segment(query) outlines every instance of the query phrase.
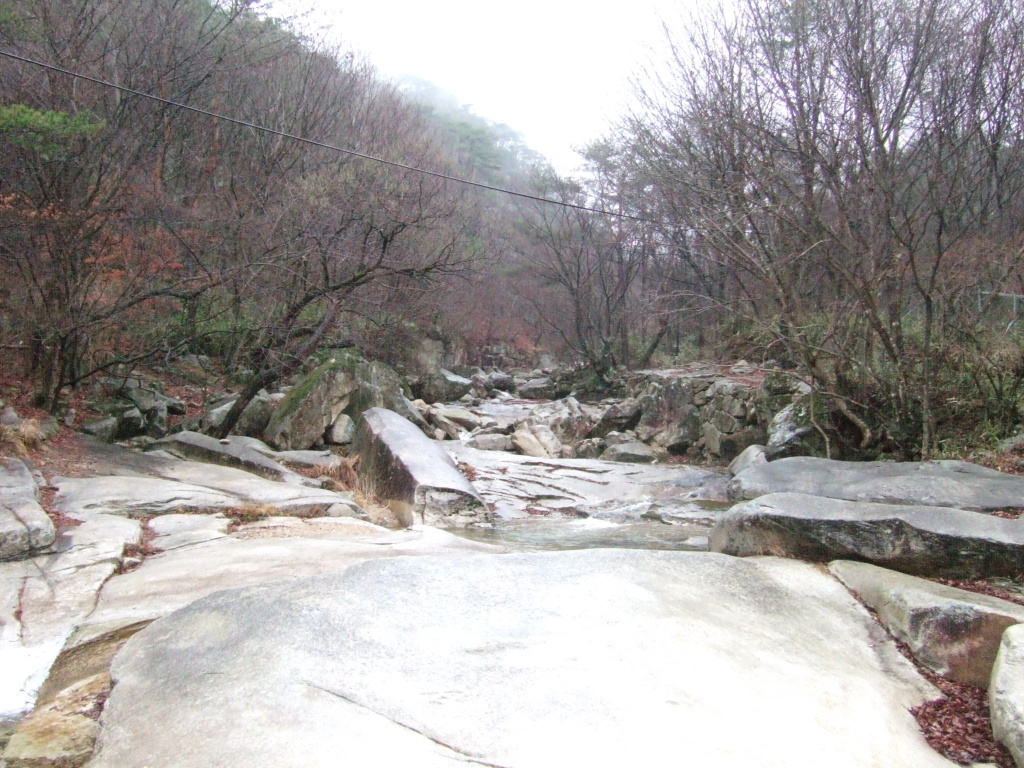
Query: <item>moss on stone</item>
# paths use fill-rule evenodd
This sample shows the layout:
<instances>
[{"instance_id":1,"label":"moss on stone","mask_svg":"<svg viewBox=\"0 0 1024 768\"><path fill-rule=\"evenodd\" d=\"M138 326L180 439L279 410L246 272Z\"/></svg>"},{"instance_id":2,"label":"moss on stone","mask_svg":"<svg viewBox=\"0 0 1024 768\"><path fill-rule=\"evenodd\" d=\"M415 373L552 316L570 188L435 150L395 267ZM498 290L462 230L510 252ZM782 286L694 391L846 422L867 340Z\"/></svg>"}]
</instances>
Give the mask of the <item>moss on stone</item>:
<instances>
[{"instance_id":1,"label":"moss on stone","mask_svg":"<svg viewBox=\"0 0 1024 768\"><path fill-rule=\"evenodd\" d=\"M340 367L336 360L331 360L316 368L305 376L293 387L287 392L275 411L272 420L275 424L279 423L294 412L324 378L327 374Z\"/></svg>"}]
</instances>

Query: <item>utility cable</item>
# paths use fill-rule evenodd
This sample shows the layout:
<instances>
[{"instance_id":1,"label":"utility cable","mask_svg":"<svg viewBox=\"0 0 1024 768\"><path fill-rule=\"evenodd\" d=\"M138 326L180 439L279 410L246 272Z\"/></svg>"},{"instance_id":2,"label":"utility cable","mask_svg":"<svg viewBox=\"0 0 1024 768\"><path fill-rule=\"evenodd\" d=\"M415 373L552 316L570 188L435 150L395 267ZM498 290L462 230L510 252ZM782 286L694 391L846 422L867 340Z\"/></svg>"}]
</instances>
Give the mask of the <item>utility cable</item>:
<instances>
[{"instance_id":1,"label":"utility cable","mask_svg":"<svg viewBox=\"0 0 1024 768\"><path fill-rule=\"evenodd\" d=\"M120 85L98 78L72 71L58 66L6 51L0 50L2 56L90 82L136 96L258 131L317 147L375 162L388 166L470 186L513 196L533 201L582 211L653 224L658 223L642 217L560 201L449 175L412 166L292 134L255 123L232 117Z\"/></svg>"}]
</instances>

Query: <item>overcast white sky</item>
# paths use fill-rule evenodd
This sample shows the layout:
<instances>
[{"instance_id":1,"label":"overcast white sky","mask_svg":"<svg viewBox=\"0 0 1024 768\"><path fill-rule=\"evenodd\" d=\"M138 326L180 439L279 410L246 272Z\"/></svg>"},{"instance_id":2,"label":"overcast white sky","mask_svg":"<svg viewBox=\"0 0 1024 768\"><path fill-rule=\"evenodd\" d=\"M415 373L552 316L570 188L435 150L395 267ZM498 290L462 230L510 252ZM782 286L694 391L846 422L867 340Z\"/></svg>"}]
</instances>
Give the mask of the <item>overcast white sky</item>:
<instances>
[{"instance_id":1,"label":"overcast white sky","mask_svg":"<svg viewBox=\"0 0 1024 768\"><path fill-rule=\"evenodd\" d=\"M344 45L362 52L386 76L416 75L450 92L480 116L506 124L522 134L528 145L548 157L561 173L570 173L579 162L572 150L603 134L609 121L621 113L629 94L629 77L649 60L651 50L662 43L660 19L679 19L681 0L632 0L628 4L583 0L520 0L500 3L482 0L318 0L308 20L327 25ZM288 6L310 9L313 0L289 0Z\"/></svg>"}]
</instances>

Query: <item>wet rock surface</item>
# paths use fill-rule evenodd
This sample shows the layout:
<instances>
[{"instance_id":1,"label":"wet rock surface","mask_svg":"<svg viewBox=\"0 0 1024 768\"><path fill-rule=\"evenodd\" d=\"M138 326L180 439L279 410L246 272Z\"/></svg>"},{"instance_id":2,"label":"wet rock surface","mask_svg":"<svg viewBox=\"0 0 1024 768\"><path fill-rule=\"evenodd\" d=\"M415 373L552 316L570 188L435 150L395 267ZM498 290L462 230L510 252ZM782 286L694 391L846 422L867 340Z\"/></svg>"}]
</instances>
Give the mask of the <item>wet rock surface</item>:
<instances>
[{"instance_id":1,"label":"wet rock surface","mask_svg":"<svg viewBox=\"0 0 1024 768\"><path fill-rule=\"evenodd\" d=\"M472 474L474 485L499 518L520 518L536 515L559 514L573 516L593 515L612 507L619 507L640 502L670 504L691 502L697 499L724 501L724 482L721 473L707 469L674 465L641 465L586 459L548 459L476 450L464 444L446 443L445 448L464 470Z\"/></svg>"},{"instance_id":2,"label":"wet rock surface","mask_svg":"<svg viewBox=\"0 0 1024 768\"><path fill-rule=\"evenodd\" d=\"M353 764L443 766L472 762L489 765L659 765L672 755L715 766L950 766L924 743L907 708L934 694L839 584L811 566L777 560L745 561L709 554L593 551L479 558L396 560L358 566L343 574L215 594L143 630L128 642L113 664L114 684L92 768L187 765L334 766L342 753Z\"/></svg>"},{"instance_id":3,"label":"wet rock surface","mask_svg":"<svg viewBox=\"0 0 1024 768\"><path fill-rule=\"evenodd\" d=\"M0 721L13 718L30 707L38 689L71 633L94 610L98 592L120 566L126 548L141 542L141 528L138 522L99 514L89 521L62 534L56 543L55 553L9 563L0 563Z\"/></svg>"}]
</instances>

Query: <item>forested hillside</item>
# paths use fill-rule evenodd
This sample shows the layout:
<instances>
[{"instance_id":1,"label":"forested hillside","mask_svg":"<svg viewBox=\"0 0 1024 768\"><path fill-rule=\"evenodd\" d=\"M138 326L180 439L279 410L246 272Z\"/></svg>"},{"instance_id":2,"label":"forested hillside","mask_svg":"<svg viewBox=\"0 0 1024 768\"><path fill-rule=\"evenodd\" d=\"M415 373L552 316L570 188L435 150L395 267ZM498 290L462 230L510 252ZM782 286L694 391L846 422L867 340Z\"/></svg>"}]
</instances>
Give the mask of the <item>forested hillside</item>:
<instances>
[{"instance_id":1,"label":"forested hillside","mask_svg":"<svg viewBox=\"0 0 1024 768\"><path fill-rule=\"evenodd\" d=\"M288 373L313 351L329 343L356 343L379 355L417 323L431 325L452 275L464 275L486 255L488 232L480 210L488 201L472 188L400 167L495 180L491 157L501 153L486 124L474 125L476 147L446 121L378 76L370 64L344 51L329 50L244 2L212 3L205 0L117 0L113 2L28 0L0 5L0 42L10 54L2 60L0 257L3 261L2 330L7 350L24 354L38 380L43 404L57 408L62 390L115 363L164 359L188 352L215 355L227 370L244 369L255 390Z\"/></svg>"},{"instance_id":2,"label":"forested hillside","mask_svg":"<svg viewBox=\"0 0 1024 768\"><path fill-rule=\"evenodd\" d=\"M346 344L398 365L410 364L420 339L432 337L465 362L485 364L495 349L528 356L543 349L588 367L595 384L612 380L618 367L680 362L703 355L788 367L820 395L821 417L859 455L935 456L958 442L992 440L1010 433L1021 421L1024 369L1019 321L1024 266L1024 13L1011 0L743 1L684 23L668 25L672 60L637 82L637 105L606 138L582 150L586 173L561 178L508 127L479 118L427 82L387 82L361 56L330 48L243 0L2 0L0 7L0 340L11 364L22 362L37 384L42 404L57 410L64 392L120 362L158 362L189 353L210 355L250 393L288 375L319 349ZM558 205L465 184L447 176L566 203Z\"/></svg>"}]
</instances>

